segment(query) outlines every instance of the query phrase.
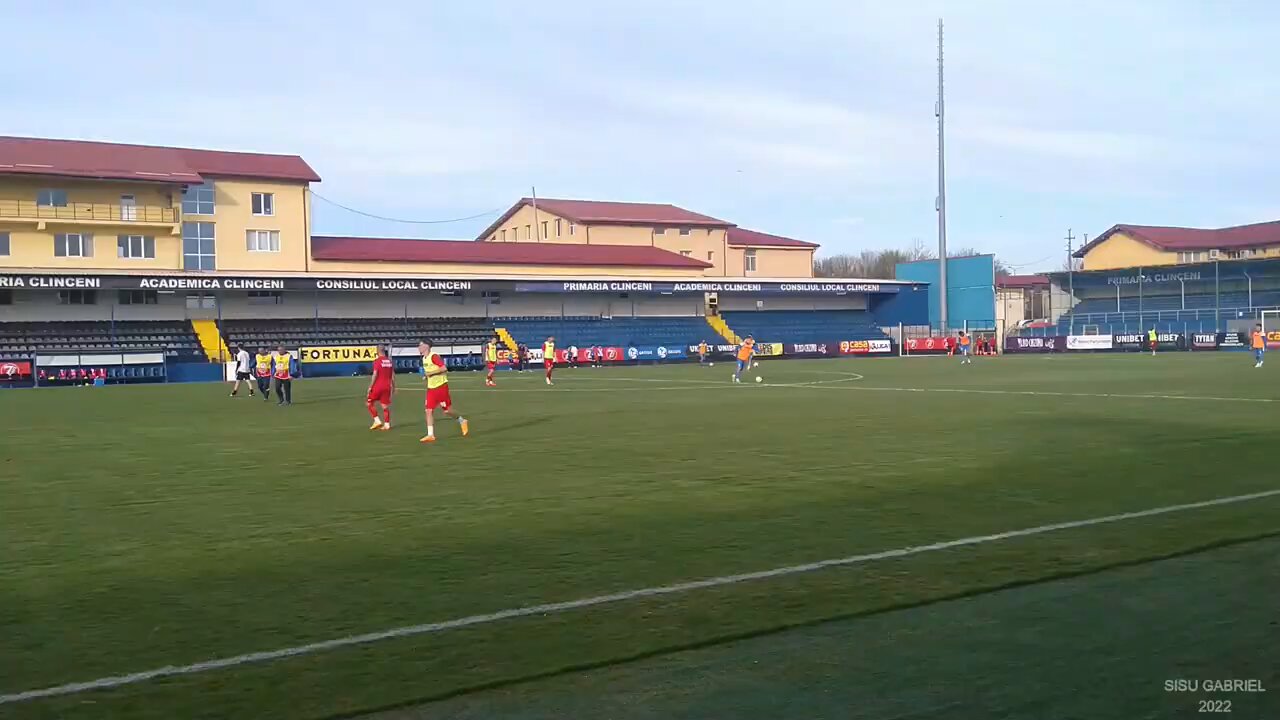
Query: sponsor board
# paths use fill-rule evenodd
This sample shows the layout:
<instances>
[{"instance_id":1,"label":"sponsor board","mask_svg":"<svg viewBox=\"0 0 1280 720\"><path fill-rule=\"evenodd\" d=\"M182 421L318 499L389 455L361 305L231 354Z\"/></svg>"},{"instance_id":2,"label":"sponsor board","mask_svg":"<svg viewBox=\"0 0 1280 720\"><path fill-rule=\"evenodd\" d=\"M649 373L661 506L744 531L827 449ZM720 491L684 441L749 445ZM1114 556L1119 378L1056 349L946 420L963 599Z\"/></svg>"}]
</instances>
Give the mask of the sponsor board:
<instances>
[{"instance_id":1,"label":"sponsor board","mask_svg":"<svg viewBox=\"0 0 1280 720\"><path fill-rule=\"evenodd\" d=\"M1191 337L1190 345L1193 350L1218 350L1220 335L1215 333L1193 333Z\"/></svg>"},{"instance_id":2,"label":"sponsor board","mask_svg":"<svg viewBox=\"0 0 1280 720\"><path fill-rule=\"evenodd\" d=\"M29 361L17 360L12 361L0 360L0 378L13 378L30 376L32 373L32 366Z\"/></svg>"},{"instance_id":3,"label":"sponsor board","mask_svg":"<svg viewBox=\"0 0 1280 720\"><path fill-rule=\"evenodd\" d=\"M927 338L911 338L906 340L904 346L909 353L924 354L940 354L949 352L951 347L952 338L946 337L929 337Z\"/></svg>"},{"instance_id":4,"label":"sponsor board","mask_svg":"<svg viewBox=\"0 0 1280 720\"><path fill-rule=\"evenodd\" d=\"M1127 333L1113 335L1113 348L1119 350L1150 350L1149 336L1145 333ZM1176 333L1158 333L1156 337L1157 349L1178 349L1182 347L1183 336Z\"/></svg>"},{"instance_id":5,"label":"sponsor board","mask_svg":"<svg viewBox=\"0 0 1280 720\"><path fill-rule=\"evenodd\" d=\"M813 355L826 356L839 347L837 345L828 343L804 343L800 344L785 344L785 353L789 355Z\"/></svg>"},{"instance_id":6,"label":"sponsor board","mask_svg":"<svg viewBox=\"0 0 1280 720\"><path fill-rule=\"evenodd\" d=\"M1242 332L1226 332L1218 334L1218 348L1225 350L1243 350L1249 347L1249 339L1247 334Z\"/></svg>"},{"instance_id":7,"label":"sponsor board","mask_svg":"<svg viewBox=\"0 0 1280 720\"><path fill-rule=\"evenodd\" d=\"M875 339L871 340L841 341L838 345L838 352L843 355L854 354L879 354L890 353L892 350L892 342L887 339Z\"/></svg>"},{"instance_id":8,"label":"sponsor board","mask_svg":"<svg viewBox=\"0 0 1280 720\"><path fill-rule=\"evenodd\" d=\"M1280 349L1280 331L1273 331L1266 331L1265 345L1268 350ZM1245 346L1248 347L1251 345L1246 339Z\"/></svg>"},{"instance_id":9,"label":"sponsor board","mask_svg":"<svg viewBox=\"0 0 1280 720\"><path fill-rule=\"evenodd\" d=\"M1066 338L1066 348L1069 350L1109 350L1113 348L1113 335L1073 335Z\"/></svg>"},{"instance_id":10,"label":"sponsor board","mask_svg":"<svg viewBox=\"0 0 1280 720\"><path fill-rule=\"evenodd\" d=\"M774 342L757 342L755 345L754 354L758 357L768 357L781 356L784 351L783 344Z\"/></svg>"},{"instance_id":11,"label":"sponsor board","mask_svg":"<svg viewBox=\"0 0 1280 720\"><path fill-rule=\"evenodd\" d=\"M1046 337L1005 337L1005 353L1045 353L1066 351L1067 347L1066 336L1050 336Z\"/></svg>"},{"instance_id":12,"label":"sponsor board","mask_svg":"<svg viewBox=\"0 0 1280 720\"><path fill-rule=\"evenodd\" d=\"M306 363L369 362L377 358L377 349L375 345L363 346L308 347L299 348L299 361Z\"/></svg>"}]
</instances>

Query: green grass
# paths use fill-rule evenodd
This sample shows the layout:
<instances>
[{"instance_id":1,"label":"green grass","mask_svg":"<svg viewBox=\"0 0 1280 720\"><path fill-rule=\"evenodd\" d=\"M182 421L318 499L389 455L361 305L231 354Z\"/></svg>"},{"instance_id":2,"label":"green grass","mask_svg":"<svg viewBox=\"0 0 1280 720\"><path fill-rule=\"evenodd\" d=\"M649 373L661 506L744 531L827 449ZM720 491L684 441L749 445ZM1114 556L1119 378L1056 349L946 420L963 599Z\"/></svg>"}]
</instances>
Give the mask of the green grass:
<instances>
[{"instance_id":1,"label":"green grass","mask_svg":"<svg viewBox=\"0 0 1280 720\"><path fill-rule=\"evenodd\" d=\"M1203 354L1000 358L965 367L937 359L765 362L763 386L729 387L727 365L563 371L556 388L506 373L494 392L469 373L454 377L454 400L474 425L468 439L447 423L436 446L420 447L420 383L402 377L395 432L368 433L361 379L298 381L293 408L277 408L206 385L6 392L0 404L0 694L510 608L1275 488L1274 429L1280 410L1280 385L1272 368L1254 370L1244 354ZM930 553L845 568L493 624L0 708L0 718L320 718L456 694L464 690L720 640L1081 572L1277 531L1280 498ZM1278 402L1006 394L1002 391L1266 399Z\"/></svg>"}]
</instances>

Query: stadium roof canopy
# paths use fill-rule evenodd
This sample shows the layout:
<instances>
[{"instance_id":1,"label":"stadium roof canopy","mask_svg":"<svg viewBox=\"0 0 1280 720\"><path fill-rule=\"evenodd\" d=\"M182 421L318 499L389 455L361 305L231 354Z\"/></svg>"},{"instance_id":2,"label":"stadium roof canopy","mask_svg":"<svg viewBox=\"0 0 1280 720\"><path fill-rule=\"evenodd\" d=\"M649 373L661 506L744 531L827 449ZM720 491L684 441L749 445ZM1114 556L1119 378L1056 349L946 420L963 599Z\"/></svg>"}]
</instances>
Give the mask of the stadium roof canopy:
<instances>
[{"instance_id":1,"label":"stadium roof canopy","mask_svg":"<svg viewBox=\"0 0 1280 720\"><path fill-rule=\"evenodd\" d=\"M609 266L703 269L713 267L709 263L651 246L593 245L558 243L479 243L470 241L312 236L312 258L323 261L463 263L471 264L575 266Z\"/></svg>"},{"instance_id":2,"label":"stadium roof canopy","mask_svg":"<svg viewBox=\"0 0 1280 720\"><path fill-rule=\"evenodd\" d=\"M86 141L0 136L0 174L191 184L201 184L206 177L236 177L307 182L318 182L321 177L299 156L192 149Z\"/></svg>"}]
</instances>

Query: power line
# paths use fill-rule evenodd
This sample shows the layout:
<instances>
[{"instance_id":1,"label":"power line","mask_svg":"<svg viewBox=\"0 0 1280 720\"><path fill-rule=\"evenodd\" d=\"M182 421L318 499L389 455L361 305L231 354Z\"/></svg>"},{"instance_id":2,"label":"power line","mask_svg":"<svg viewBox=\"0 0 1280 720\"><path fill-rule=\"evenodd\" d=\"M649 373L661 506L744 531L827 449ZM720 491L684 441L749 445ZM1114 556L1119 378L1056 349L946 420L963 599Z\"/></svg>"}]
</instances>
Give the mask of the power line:
<instances>
[{"instance_id":1,"label":"power line","mask_svg":"<svg viewBox=\"0 0 1280 720\"><path fill-rule=\"evenodd\" d=\"M325 202L352 213L371 218L385 221L409 224L428 225L443 224L467 221L495 215L503 212L500 208L465 217L435 220L421 220L394 218L367 212L346 206L323 196L313 190L311 195Z\"/></svg>"}]
</instances>

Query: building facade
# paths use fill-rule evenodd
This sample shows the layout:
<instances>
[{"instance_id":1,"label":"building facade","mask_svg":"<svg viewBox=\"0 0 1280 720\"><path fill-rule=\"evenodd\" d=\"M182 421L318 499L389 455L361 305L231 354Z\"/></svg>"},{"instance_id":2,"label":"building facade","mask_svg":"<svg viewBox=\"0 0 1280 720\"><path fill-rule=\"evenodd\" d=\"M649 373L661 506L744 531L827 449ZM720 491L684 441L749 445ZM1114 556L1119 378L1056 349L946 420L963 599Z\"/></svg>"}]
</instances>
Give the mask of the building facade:
<instances>
[{"instance_id":1,"label":"building facade","mask_svg":"<svg viewBox=\"0 0 1280 720\"><path fill-rule=\"evenodd\" d=\"M1216 261L1253 260L1280 257L1280 221L1215 229L1206 229L1119 224L1114 226L1076 251L1075 257L1083 260L1083 269L1087 271L1166 266Z\"/></svg>"}]
</instances>

